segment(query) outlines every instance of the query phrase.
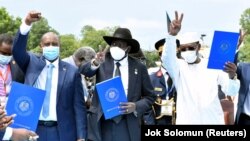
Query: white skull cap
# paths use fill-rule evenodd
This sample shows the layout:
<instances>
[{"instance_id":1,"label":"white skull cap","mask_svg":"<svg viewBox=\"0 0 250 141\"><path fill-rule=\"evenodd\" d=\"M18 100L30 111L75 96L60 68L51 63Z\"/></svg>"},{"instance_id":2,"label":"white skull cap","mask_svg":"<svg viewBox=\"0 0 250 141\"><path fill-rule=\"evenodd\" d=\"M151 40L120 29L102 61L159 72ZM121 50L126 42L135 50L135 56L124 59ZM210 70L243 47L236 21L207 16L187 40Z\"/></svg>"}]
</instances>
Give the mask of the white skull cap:
<instances>
[{"instance_id":1,"label":"white skull cap","mask_svg":"<svg viewBox=\"0 0 250 141\"><path fill-rule=\"evenodd\" d=\"M197 32L188 32L181 34L177 36L178 41L179 39L180 45L187 44L197 42L199 42L197 41L201 42L200 36L201 37Z\"/></svg>"}]
</instances>

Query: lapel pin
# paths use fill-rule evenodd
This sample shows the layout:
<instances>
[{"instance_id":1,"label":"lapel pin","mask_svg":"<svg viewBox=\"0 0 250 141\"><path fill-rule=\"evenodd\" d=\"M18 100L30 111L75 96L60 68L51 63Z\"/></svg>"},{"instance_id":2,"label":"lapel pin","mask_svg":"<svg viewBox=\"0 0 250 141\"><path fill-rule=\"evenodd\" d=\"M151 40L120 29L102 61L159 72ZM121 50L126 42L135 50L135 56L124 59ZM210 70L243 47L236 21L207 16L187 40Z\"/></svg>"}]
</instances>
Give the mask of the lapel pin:
<instances>
[{"instance_id":1,"label":"lapel pin","mask_svg":"<svg viewBox=\"0 0 250 141\"><path fill-rule=\"evenodd\" d=\"M138 73L136 68L135 71L136 76Z\"/></svg>"}]
</instances>

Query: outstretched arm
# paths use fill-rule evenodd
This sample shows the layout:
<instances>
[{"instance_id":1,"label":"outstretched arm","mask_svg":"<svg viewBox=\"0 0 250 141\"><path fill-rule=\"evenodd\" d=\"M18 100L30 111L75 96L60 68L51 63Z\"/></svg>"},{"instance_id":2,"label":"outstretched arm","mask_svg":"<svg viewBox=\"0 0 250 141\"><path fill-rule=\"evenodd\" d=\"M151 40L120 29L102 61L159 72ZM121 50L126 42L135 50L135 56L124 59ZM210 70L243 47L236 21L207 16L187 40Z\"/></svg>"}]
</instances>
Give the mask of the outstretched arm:
<instances>
[{"instance_id":1,"label":"outstretched arm","mask_svg":"<svg viewBox=\"0 0 250 141\"><path fill-rule=\"evenodd\" d=\"M15 60L24 73L26 72L26 69L29 63L30 59L30 57L26 50L28 38L28 34L31 27L31 24L36 21L40 20L41 16L41 13L34 11L30 11L32 12L29 12L25 19L20 27L19 31L17 33L13 44L12 51L13 56Z\"/></svg>"},{"instance_id":2,"label":"outstretched arm","mask_svg":"<svg viewBox=\"0 0 250 141\"><path fill-rule=\"evenodd\" d=\"M165 46L163 50L163 53L161 58L163 63L164 68L166 68L166 69L170 75L176 85L179 75L179 69L178 60L176 54L176 40L175 36L177 35L181 28L181 24L183 17L183 13L179 18L177 11L175 13L175 21L174 19L171 23L169 32L170 36L166 38L166 41Z\"/></svg>"}]
</instances>

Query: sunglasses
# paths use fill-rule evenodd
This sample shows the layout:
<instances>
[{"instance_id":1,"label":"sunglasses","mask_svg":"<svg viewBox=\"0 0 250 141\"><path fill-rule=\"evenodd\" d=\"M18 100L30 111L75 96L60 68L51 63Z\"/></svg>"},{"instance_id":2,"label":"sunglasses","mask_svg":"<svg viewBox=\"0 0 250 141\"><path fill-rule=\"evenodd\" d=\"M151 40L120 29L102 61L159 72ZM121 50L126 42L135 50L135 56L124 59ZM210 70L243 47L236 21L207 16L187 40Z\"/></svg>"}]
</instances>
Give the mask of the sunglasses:
<instances>
[{"instance_id":1,"label":"sunglasses","mask_svg":"<svg viewBox=\"0 0 250 141\"><path fill-rule=\"evenodd\" d=\"M192 51L196 50L197 46L198 45L193 46L189 45L191 46L180 46L180 50L181 52L188 51Z\"/></svg>"}]
</instances>

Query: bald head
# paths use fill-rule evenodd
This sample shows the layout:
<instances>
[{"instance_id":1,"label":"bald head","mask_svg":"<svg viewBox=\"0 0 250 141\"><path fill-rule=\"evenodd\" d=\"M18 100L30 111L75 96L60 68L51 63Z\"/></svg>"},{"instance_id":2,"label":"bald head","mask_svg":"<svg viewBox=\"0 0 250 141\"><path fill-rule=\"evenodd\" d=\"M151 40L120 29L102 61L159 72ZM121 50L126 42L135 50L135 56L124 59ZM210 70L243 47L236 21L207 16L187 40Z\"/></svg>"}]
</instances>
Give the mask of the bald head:
<instances>
[{"instance_id":1,"label":"bald head","mask_svg":"<svg viewBox=\"0 0 250 141\"><path fill-rule=\"evenodd\" d=\"M53 32L48 32L44 34L41 39L40 45L41 47L50 46L60 46L60 43L59 38L57 34Z\"/></svg>"}]
</instances>

